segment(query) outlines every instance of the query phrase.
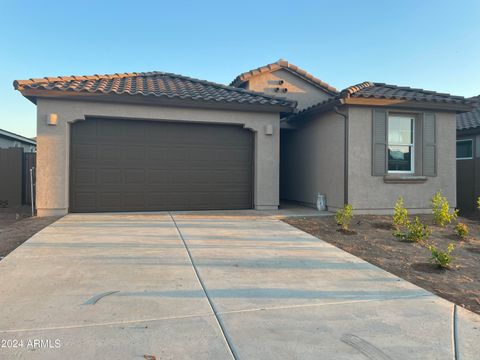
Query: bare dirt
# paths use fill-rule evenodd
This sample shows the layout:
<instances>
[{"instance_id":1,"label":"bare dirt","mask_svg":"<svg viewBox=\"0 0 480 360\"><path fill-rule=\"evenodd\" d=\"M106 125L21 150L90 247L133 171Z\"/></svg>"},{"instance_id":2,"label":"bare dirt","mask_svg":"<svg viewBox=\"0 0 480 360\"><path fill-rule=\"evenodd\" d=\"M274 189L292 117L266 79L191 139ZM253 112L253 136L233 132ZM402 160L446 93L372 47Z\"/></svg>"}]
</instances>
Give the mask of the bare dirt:
<instances>
[{"instance_id":1,"label":"bare dirt","mask_svg":"<svg viewBox=\"0 0 480 360\"><path fill-rule=\"evenodd\" d=\"M21 211L25 209L20 209L19 211L7 212L0 212L0 261L8 254L36 233L60 218L61 217L30 217L27 211Z\"/></svg>"},{"instance_id":2,"label":"bare dirt","mask_svg":"<svg viewBox=\"0 0 480 360\"><path fill-rule=\"evenodd\" d=\"M449 225L445 228L433 225L431 216L425 215L419 217L430 226L432 233L427 242L445 250L450 242L454 244L453 261L450 270L441 269L430 261L431 255L429 250L419 244L399 240L392 235L394 230L391 224L391 217L385 216L354 216L349 229L357 234L347 234L338 231L338 227L333 216L323 217L295 217L283 219L285 222L334 245L379 267L459 305L480 314L480 221L476 218L459 218L459 221L467 224L470 231L469 237L465 240L460 240L454 233L454 225Z\"/></svg>"}]
</instances>

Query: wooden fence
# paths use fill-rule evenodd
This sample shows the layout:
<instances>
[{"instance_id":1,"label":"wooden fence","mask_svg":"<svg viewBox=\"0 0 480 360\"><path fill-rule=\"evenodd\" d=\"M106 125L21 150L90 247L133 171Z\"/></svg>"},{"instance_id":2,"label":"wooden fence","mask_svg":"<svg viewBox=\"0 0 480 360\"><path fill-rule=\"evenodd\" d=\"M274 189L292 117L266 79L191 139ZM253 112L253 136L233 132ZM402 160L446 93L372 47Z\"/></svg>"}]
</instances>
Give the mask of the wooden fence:
<instances>
[{"instance_id":1,"label":"wooden fence","mask_svg":"<svg viewBox=\"0 0 480 360\"><path fill-rule=\"evenodd\" d=\"M30 171L31 167L35 170L36 153L24 153L22 148L9 148L7 149L0 149L0 208L10 208L14 209L23 205L27 205L31 204L32 196L31 192ZM33 198L36 193L34 190Z\"/></svg>"}]
</instances>

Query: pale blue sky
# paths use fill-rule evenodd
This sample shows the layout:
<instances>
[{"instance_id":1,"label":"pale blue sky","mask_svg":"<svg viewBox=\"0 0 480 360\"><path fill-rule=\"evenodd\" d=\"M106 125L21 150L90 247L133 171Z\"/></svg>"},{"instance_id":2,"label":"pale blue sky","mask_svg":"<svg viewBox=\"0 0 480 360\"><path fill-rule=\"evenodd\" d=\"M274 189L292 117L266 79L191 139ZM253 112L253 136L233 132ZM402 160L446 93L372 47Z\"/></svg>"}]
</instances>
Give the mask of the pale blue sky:
<instances>
[{"instance_id":1,"label":"pale blue sky","mask_svg":"<svg viewBox=\"0 0 480 360\"><path fill-rule=\"evenodd\" d=\"M465 96L480 95L480 0L446 1L442 0L362 1L349 0L337 1L244 1L123 1L119 0L43 1L0 0L0 127L26 136L35 136L35 106L12 89L13 80L35 77L158 70L177 73L227 84L241 72L284 58L340 89L353 84L368 80L418 87Z\"/></svg>"}]
</instances>

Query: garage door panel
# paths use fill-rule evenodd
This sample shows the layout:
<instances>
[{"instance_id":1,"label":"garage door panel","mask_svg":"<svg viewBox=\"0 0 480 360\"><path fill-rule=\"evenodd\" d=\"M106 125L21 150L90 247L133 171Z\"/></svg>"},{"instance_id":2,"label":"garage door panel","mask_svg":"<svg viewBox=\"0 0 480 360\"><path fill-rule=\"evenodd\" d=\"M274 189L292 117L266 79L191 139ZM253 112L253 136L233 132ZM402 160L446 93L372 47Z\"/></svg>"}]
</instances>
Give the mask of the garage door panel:
<instances>
[{"instance_id":1,"label":"garage door panel","mask_svg":"<svg viewBox=\"0 0 480 360\"><path fill-rule=\"evenodd\" d=\"M123 194L123 206L131 209L134 210L140 209L144 209L145 205L145 194L140 192L127 192Z\"/></svg>"},{"instance_id":2,"label":"garage door panel","mask_svg":"<svg viewBox=\"0 0 480 360\"><path fill-rule=\"evenodd\" d=\"M143 169L125 169L124 172L124 182L126 185L133 184L145 184L145 170Z\"/></svg>"},{"instance_id":3,"label":"garage door panel","mask_svg":"<svg viewBox=\"0 0 480 360\"><path fill-rule=\"evenodd\" d=\"M224 209L252 208L253 178L252 162L253 154L253 137L251 132L239 126L233 126L193 123L174 123L149 121L102 119L90 119L72 124L71 135L71 173L70 206L71 211L91 212L102 211L181 210Z\"/></svg>"},{"instance_id":4,"label":"garage door panel","mask_svg":"<svg viewBox=\"0 0 480 360\"><path fill-rule=\"evenodd\" d=\"M122 174L122 170L120 169L107 169L101 168L99 169L98 170L98 180L97 185L101 186L104 185L112 185L121 184L123 183Z\"/></svg>"},{"instance_id":5,"label":"garage door panel","mask_svg":"<svg viewBox=\"0 0 480 360\"><path fill-rule=\"evenodd\" d=\"M120 192L101 192L97 194L98 204L99 208L105 208L106 210L113 209L119 209L121 208L122 198L122 193Z\"/></svg>"},{"instance_id":6,"label":"garage door panel","mask_svg":"<svg viewBox=\"0 0 480 360\"><path fill-rule=\"evenodd\" d=\"M80 169L75 169L73 173L73 179L72 179L74 184L85 185L95 185L96 183L96 170L94 169L86 169L78 168Z\"/></svg>"},{"instance_id":7,"label":"garage door panel","mask_svg":"<svg viewBox=\"0 0 480 360\"><path fill-rule=\"evenodd\" d=\"M94 208L96 208L96 193L92 191L93 192L76 192L74 196L74 199L76 207L80 210L84 209L86 210Z\"/></svg>"},{"instance_id":8,"label":"garage door panel","mask_svg":"<svg viewBox=\"0 0 480 360\"><path fill-rule=\"evenodd\" d=\"M122 153L122 158L125 160L130 160L141 161L145 160L146 156L146 150L144 145L126 145L121 149Z\"/></svg>"},{"instance_id":9,"label":"garage door panel","mask_svg":"<svg viewBox=\"0 0 480 360\"><path fill-rule=\"evenodd\" d=\"M74 160L92 160L96 159L97 150L97 146L94 144L74 144L72 147L72 152L73 156L72 156Z\"/></svg>"},{"instance_id":10,"label":"garage door panel","mask_svg":"<svg viewBox=\"0 0 480 360\"><path fill-rule=\"evenodd\" d=\"M121 146L119 145L115 145L111 144L113 145L97 145L97 159L100 161L104 161L106 160L111 161L119 161L121 158Z\"/></svg>"}]
</instances>

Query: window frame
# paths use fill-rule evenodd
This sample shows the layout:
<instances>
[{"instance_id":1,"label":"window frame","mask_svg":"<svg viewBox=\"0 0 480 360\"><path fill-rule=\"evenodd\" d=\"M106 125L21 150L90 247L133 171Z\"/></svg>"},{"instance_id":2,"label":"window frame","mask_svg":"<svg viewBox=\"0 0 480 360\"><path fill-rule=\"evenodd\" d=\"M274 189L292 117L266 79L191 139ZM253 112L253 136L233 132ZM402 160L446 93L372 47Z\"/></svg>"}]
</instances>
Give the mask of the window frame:
<instances>
[{"instance_id":1,"label":"window frame","mask_svg":"<svg viewBox=\"0 0 480 360\"><path fill-rule=\"evenodd\" d=\"M471 156L469 157L460 157L462 158L457 157L457 152L456 155L456 160L472 160L474 157L474 146L473 139L457 139L456 142L457 145L460 142L470 142L471 144Z\"/></svg>"},{"instance_id":2,"label":"window frame","mask_svg":"<svg viewBox=\"0 0 480 360\"><path fill-rule=\"evenodd\" d=\"M415 115L406 113L395 113L387 112L386 141L386 162L387 162L386 166L387 174L415 174L415 159L416 153L415 149L416 145L416 124L417 120ZM411 120L412 134L412 144L389 144L389 139L390 117L399 117L408 118ZM407 171L399 170L389 170L389 146L406 146L411 147L411 160L410 158L411 166L411 170Z\"/></svg>"}]
</instances>

